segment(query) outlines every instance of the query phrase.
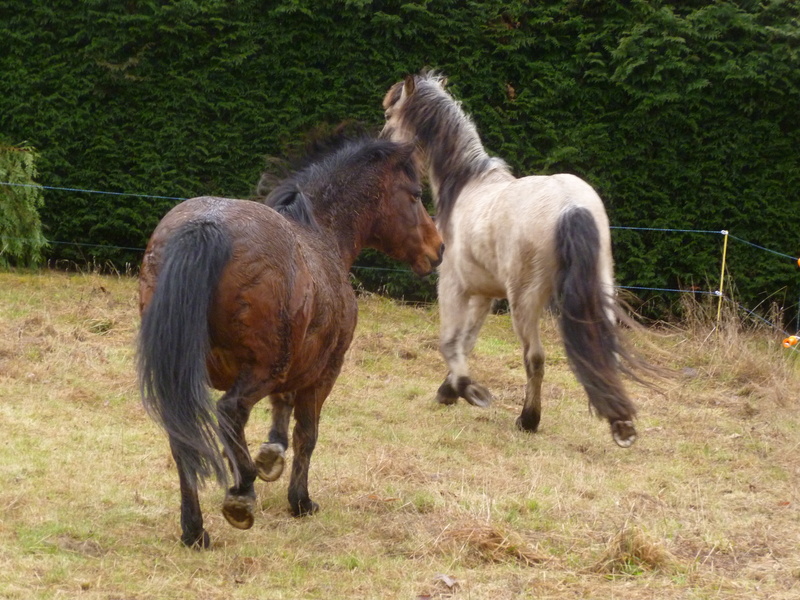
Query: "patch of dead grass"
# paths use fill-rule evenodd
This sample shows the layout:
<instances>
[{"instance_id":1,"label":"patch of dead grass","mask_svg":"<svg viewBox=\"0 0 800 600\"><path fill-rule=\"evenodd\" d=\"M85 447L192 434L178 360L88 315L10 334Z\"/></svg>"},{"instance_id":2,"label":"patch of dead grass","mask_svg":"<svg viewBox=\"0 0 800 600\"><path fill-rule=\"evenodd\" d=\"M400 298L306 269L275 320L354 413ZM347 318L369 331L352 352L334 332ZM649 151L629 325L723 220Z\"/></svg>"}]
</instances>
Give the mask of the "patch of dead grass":
<instances>
[{"instance_id":1,"label":"patch of dead grass","mask_svg":"<svg viewBox=\"0 0 800 600\"><path fill-rule=\"evenodd\" d=\"M664 547L662 543L636 525L626 524L622 529L612 536L601 556L591 569L594 573L614 575L635 575L642 571L657 570L669 573L676 571L679 567L679 563L676 557Z\"/></svg>"},{"instance_id":2,"label":"patch of dead grass","mask_svg":"<svg viewBox=\"0 0 800 600\"><path fill-rule=\"evenodd\" d=\"M459 525L445 529L433 544L439 552L451 552L468 561L479 563L500 563L510 561L529 566L540 564L549 560L548 556L538 551L517 532L497 525L489 524L472 524Z\"/></svg>"},{"instance_id":3,"label":"patch of dead grass","mask_svg":"<svg viewBox=\"0 0 800 600\"><path fill-rule=\"evenodd\" d=\"M666 382L662 394L629 384L639 411L637 444L627 452L612 445L607 425L588 414L585 394L568 368L552 317L543 319L543 341L548 354L540 432L534 436L515 430L525 384L521 353L507 315L490 315L470 363L476 379L491 387L498 401L481 411L463 403L442 408L432 398L446 371L438 352L437 308L407 306L375 296L361 297L359 325L341 375L325 406L310 475L311 493L323 508L313 519L291 519L286 500L287 474L273 484L259 483L256 525L247 532L230 529L218 511L223 492L210 485L200 495L213 549L195 554L179 546L177 477L165 437L143 412L136 390L132 350L138 323L135 280L87 275L0 273L0 380L5 396L0 408L0 490L0 530L6 543L0 547L0 589L11 598L192 598L242 600L257 597L329 599L338 597L549 598L789 597L800 588L800 562L796 450L800 444L796 391L800 386L797 367L764 332L729 325L718 333L715 320L689 322L659 338L657 351L640 337L649 333L630 331L631 341L649 360L684 374ZM265 438L271 417L265 402L254 409L247 432L252 447Z\"/></svg>"}]
</instances>

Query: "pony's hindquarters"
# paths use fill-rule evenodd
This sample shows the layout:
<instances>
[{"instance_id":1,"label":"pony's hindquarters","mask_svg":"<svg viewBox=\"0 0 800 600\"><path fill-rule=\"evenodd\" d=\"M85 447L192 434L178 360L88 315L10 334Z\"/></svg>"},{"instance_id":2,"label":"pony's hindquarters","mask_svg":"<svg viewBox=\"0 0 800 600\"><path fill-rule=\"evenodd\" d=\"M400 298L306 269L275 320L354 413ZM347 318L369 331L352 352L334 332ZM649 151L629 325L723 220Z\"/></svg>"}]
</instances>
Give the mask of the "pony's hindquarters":
<instances>
[{"instance_id":1,"label":"pony's hindquarters","mask_svg":"<svg viewBox=\"0 0 800 600\"><path fill-rule=\"evenodd\" d=\"M616 444L627 448L635 441L636 433L632 422L636 411L622 384L619 361L622 352L614 319L610 248L603 248L597 223L589 210L582 207L572 207L561 213L557 226L555 240L558 263L555 292L561 313L560 325L567 356L576 376L585 389L591 404L600 416L608 419Z\"/></svg>"},{"instance_id":2,"label":"pony's hindquarters","mask_svg":"<svg viewBox=\"0 0 800 600\"><path fill-rule=\"evenodd\" d=\"M157 256L143 264L140 291L151 285L155 270L158 274L151 298L142 297L142 318L137 351L139 385L144 405L153 418L163 426L169 436L173 455L180 471L182 488L185 483L195 489L199 481L212 475L223 485L227 482L226 463L217 446L218 429L213 402L209 394L206 362L209 346L208 314L222 273L231 255L231 242L228 234L218 222L193 219L174 231Z\"/></svg>"}]
</instances>

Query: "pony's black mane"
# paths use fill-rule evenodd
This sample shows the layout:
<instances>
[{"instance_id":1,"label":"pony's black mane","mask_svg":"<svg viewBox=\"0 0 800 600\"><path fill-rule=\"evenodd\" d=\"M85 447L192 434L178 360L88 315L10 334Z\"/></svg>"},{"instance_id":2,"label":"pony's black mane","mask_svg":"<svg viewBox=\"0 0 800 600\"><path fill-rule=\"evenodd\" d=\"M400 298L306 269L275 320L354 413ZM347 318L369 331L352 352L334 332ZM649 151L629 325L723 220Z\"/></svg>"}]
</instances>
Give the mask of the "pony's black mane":
<instances>
[{"instance_id":1,"label":"pony's black mane","mask_svg":"<svg viewBox=\"0 0 800 600\"><path fill-rule=\"evenodd\" d=\"M297 222L316 230L320 229L314 217L313 206L308 198L299 187L286 185L277 187L266 199L265 203L286 218Z\"/></svg>"},{"instance_id":2,"label":"pony's black mane","mask_svg":"<svg viewBox=\"0 0 800 600\"><path fill-rule=\"evenodd\" d=\"M310 151L303 160L306 165L279 183L262 201L287 218L315 229L320 229L315 215L337 209L337 204L353 203L355 197L371 198L376 195L365 191L377 188L383 170L377 167L382 163L394 160L394 166L414 182L418 179L417 171L412 157L413 147L382 139L363 137L354 138L338 134L315 142ZM351 205L350 210L358 209Z\"/></svg>"},{"instance_id":3,"label":"pony's black mane","mask_svg":"<svg viewBox=\"0 0 800 600\"><path fill-rule=\"evenodd\" d=\"M401 108L401 121L409 126L424 149L430 164L431 173L434 179L438 221L441 228L446 228L456 200L465 185L471 180L493 170L503 170L511 174L504 160L490 156L485 152L472 119L461 109L461 103L453 98L444 87L445 78L432 71L424 71L419 75L414 76L415 89ZM402 90L402 83L393 90L392 105L398 101Z\"/></svg>"}]
</instances>

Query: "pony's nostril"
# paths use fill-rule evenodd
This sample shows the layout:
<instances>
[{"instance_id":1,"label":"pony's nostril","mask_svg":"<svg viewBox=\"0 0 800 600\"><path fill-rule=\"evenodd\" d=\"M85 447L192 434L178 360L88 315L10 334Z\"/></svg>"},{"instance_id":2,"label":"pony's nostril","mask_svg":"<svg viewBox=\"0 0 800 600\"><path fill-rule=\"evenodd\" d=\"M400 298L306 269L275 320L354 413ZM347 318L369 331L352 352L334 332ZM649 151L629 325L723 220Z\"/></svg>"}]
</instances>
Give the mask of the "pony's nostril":
<instances>
[{"instance_id":1,"label":"pony's nostril","mask_svg":"<svg viewBox=\"0 0 800 600\"><path fill-rule=\"evenodd\" d=\"M443 243L439 247L436 259L430 261L432 269L438 267L442 262L445 247Z\"/></svg>"}]
</instances>

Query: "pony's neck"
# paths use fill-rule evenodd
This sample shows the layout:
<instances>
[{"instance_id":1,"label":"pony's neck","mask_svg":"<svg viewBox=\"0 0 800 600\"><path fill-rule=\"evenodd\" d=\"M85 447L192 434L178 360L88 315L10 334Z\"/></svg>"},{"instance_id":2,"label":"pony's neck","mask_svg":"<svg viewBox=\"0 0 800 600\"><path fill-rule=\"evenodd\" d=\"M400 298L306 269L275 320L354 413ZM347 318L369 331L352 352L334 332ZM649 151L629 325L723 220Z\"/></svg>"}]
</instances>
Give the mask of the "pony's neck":
<instances>
[{"instance_id":1,"label":"pony's neck","mask_svg":"<svg viewBox=\"0 0 800 600\"><path fill-rule=\"evenodd\" d=\"M345 269L349 270L366 244L367 234L360 221L363 221L363 215L368 213L367 209L362 207L354 208L355 204L342 202L328 207L326 211L316 216L322 230L325 243L337 247Z\"/></svg>"},{"instance_id":2,"label":"pony's neck","mask_svg":"<svg viewBox=\"0 0 800 600\"><path fill-rule=\"evenodd\" d=\"M428 175L433 195L437 205L443 196L445 202L455 201L455 197L463 188L469 182L486 174L500 166L500 172L505 172L505 164L487 154L479 139L476 135L474 139L465 140L460 147L454 148L435 139L428 147Z\"/></svg>"},{"instance_id":3,"label":"pony's neck","mask_svg":"<svg viewBox=\"0 0 800 600\"><path fill-rule=\"evenodd\" d=\"M422 102L430 104L415 111L417 115L415 133L421 143L426 159L429 178L441 226L445 229L454 204L464 187L474 180L492 176L500 178L514 178L504 160L489 155L482 144L475 125L459 104L443 89L437 88L424 95Z\"/></svg>"}]
</instances>

